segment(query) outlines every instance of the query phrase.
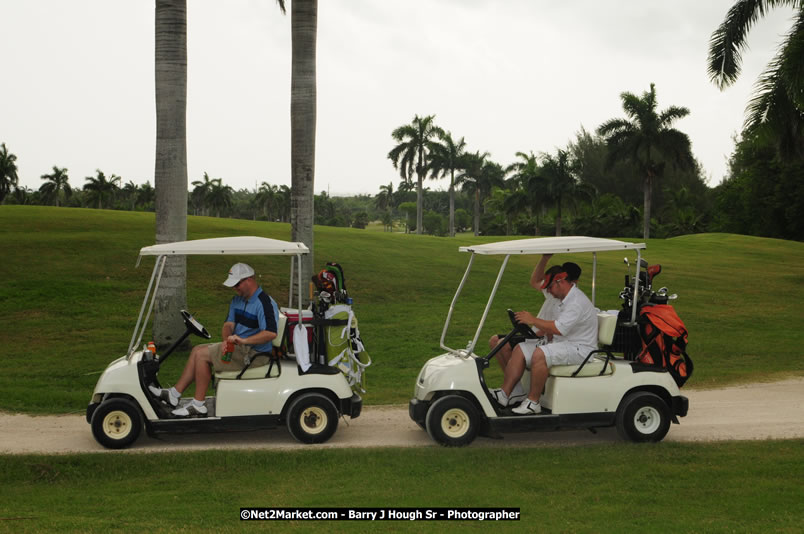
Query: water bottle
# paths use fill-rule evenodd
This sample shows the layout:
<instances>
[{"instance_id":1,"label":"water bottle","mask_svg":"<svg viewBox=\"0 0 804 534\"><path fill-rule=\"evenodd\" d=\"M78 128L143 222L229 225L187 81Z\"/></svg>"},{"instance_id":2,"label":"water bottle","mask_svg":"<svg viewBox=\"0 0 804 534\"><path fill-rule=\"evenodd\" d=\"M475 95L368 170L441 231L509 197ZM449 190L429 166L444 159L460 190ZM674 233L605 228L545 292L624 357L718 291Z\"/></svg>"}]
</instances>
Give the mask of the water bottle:
<instances>
[{"instance_id":1,"label":"water bottle","mask_svg":"<svg viewBox=\"0 0 804 534\"><path fill-rule=\"evenodd\" d=\"M154 355L156 355L156 347L154 341L150 341L149 343L148 341L147 347L148 351L152 353Z\"/></svg>"},{"instance_id":2,"label":"water bottle","mask_svg":"<svg viewBox=\"0 0 804 534\"><path fill-rule=\"evenodd\" d=\"M234 349L234 343L227 341L224 342L223 352L224 352L221 358L222 362L227 363L231 363L232 359L232 353Z\"/></svg>"}]
</instances>

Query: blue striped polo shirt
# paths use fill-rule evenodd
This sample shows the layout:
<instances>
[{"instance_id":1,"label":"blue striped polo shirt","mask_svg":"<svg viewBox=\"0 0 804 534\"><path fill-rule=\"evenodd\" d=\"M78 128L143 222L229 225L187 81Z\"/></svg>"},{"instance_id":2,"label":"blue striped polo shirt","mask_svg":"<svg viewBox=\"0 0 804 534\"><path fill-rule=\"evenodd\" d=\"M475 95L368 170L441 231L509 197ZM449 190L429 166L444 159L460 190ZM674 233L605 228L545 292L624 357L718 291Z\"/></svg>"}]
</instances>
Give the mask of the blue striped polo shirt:
<instances>
[{"instance_id":1,"label":"blue striped polo shirt","mask_svg":"<svg viewBox=\"0 0 804 534\"><path fill-rule=\"evenodd\" d=\"M232 297L226 322L231 322L235 323L233 334L244 338L249 337L264 330L277 333L277 320L279 313L277 304L267 293L263 292L261 287L258 287L254 294L248 300L238 296ZM272 350L272 341L264 344L252 346L257 352L267 352Z\"/></svg>"}]
</instances>

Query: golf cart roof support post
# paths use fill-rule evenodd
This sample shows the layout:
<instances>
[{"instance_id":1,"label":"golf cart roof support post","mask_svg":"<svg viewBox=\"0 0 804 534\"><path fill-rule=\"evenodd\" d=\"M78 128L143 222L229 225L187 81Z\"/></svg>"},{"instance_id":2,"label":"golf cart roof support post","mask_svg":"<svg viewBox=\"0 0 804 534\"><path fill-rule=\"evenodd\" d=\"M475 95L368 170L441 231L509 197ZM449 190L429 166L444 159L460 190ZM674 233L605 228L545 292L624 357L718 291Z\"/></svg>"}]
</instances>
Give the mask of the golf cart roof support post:
<instances>
[{"instance_id":1,"label":"golf cart roof support post","mask_svg":"<svg viewBox=\"0 0 804 534\"><path fill-rule=\"evenodd\" d=\"M511 254L506 254L502 264L493 288L477 329L476 333L469 347L467 347L467 353L472 354L475 346L480 334L497 291L501 281L502 276L504 272Z\"/></svg>"},{"instance_id":2,"label":"golf cart roof support post","mask_svg":"<svg viewBox=\"0 0 804 534\"><path fill-rule=\"evenodd\" d=\"M632 301L631 324L636 324L636 317L637 303L639 296L639 273L641 262L641 250L637 249L637 260L635 268L634 285L634 291Z\"/></svg>"},{"instance_id":3,"label":"golf cart roof support post","mask_svg":"<svg viewBox=\"0 0 804 534\"><path fill-rule=\"evenodd\" d=\"M289 292L288 295L288 308L292 308L293 293L294 277L294 260L292 257L290 264ZM298 258L298 256L295 257Z\"/></svg>"},{"instance_id":4,"label":"golf cart roof support post","mask_svg":"<svg viewBox=\"0 0 804 534\"><path fill-rule=\"evenodd\" d=\"M296 255L298 266L297 268L298 274L298 320L301 325L302 319L302 261L302 257L301 253Z\"/></svg>"},{"instance_id":5,"label":"golf cart roof support post","mask_svg":"<svg viewBox=\"0 0 804 534\"><path fill-rule=\"evenodd\" d=\"M141 308L132 338L126 354L128 358L133 354L133 350L139 345L143 335L154 304L156 294L167 259L166 255L161 255L157 257ZM150 295L151 297L151 302L144 322L142 322L143 314ZM140 256L137 263L139 265ZM150 294L153 289L153 295ZM141 322L143 327L140 328Z\"/></svg>"},{"instance_id":6,"label":"golf cart roof support post","mask_svg":"<svg viewBox=\"0 0 804 534\"><path fill-rule=\"evenodd\" d=\"M440 343L440 347L448 352L452 352L453 350L445 345L445 337L454 309L455 304L458 298L461 293L472 267L475 256L476 254L472 253L464 275L452 300L442 332Z\"/></svg>"},{"instance_id":7,"label":"golf cart roof support post","mask_svg":"<svg viewBox=\"0 0 804 534\"><path fill-rule=\"evenodd\" d=\"M591 288L592 286L592 303L595 307L596 295L596 274L597 256L597 252L592 252L593 257L592 278Z\"/></svg>"}]
</instances>

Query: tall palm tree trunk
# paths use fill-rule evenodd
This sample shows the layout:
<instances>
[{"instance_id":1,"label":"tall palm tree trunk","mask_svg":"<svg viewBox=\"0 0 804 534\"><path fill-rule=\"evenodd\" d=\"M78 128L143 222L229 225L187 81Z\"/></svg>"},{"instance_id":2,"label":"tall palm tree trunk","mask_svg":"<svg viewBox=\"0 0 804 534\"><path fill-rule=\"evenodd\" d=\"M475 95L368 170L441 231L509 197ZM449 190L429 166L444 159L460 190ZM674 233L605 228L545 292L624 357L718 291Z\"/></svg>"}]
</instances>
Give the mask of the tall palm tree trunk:
<instances>
[{"instance_id":1,"label":"tall palm tree trunk","mask_svg":"<svg viewBox=\"0 0 804 534\"><path fill-rule=\"evenodd\" d=\"M650 236L650 226L652 191L652 178L650 170L646 175L643 186L643 237L646 241Z\"/></svg>"},{"instance_id":2,"label":"tall palm tree trunk","mask_svg":"<svg viewBox=\"0 0 804 534\"><path fill-rule=\"evenodd\" d=\"M418 153L417 178L417 215L416 234L422 234L423 218L423 180L425 172L424 170L423 151L423 146L420 146Z\"/></svg>"},{"instance_id":3,"label":"tall palm tree trunk","mask_svg":"<svg viewBox=\"0 0 804 534\"><path fill-rule=\"evenodd\" d=\"M474 217L474 236L479 236L480 209L479 189L476 189L475 194Z\"/></svg>"},{"instance_id":4,"label":"tall palm tree trunk","mask_svg":"<svg viewBox=\"0 0 804 534\"><path fill-rule=\"evenodd\" d=\"M455 202L454 179L454 169L452 169L450 178L449 199L449 237L455 237L455 210L454 206Z\"/></svg>"},{"instance_id":5,"label":"tall palm tree trunk","mask_svg":"<svg viewBox=\"0 0 804 534\"><path fill-rule=\"evenodd\" d=\"M291 121L291 224L292 240L302 242L310 249L310 253L304 257L301 272L302 279L309 281L313 272L314 171L315 160L316 108L316 68L317 0L293 0L291 12L292 38ZM310 295L305 294L301 296L306 301Z\"/></svg>"},{"instance_id":6,"label":"tall palm tree trunk","mask_svg":"<svg viewBox=\"0 0 804 534\"><path fill-rule=\"evenodd\" d=\"M422 234L423 218L423 177L422 173L418 173L417 182L417 207L416 230L416 234Z\"/></svg>"},{"instance_id":7,"label":"tall palm tree trunk","mask_svg":"<svg viewBox=\"0 0 804 534\"><path fill-rule=\"evenodd\" d=\"M155 76L156 132L155 181L156 205L156 242L161 243L185 240L187 235L187 188L186 107L187 76L186 15L186 0L156 0L155 15ZM183 334L184 326L179 311L186 306L186 262L182 256L168 259L157 296L154 313L154 339L158 346L170 345Z\"/></svg>"}]
</instances>

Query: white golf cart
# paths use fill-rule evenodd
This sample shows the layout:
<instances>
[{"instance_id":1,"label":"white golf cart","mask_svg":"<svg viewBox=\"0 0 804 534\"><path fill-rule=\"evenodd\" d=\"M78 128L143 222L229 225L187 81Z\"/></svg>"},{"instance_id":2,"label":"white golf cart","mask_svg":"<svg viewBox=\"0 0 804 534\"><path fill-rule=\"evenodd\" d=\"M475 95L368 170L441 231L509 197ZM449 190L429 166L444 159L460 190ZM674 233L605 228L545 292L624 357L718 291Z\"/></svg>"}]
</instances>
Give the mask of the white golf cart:
<instances>
[{"instance_id":1,"label":"white golf cart","mask_svg":"<svg viewBox=\"0 0 804 534\"><path fill-rule=\"evenodd\" d=\"M241 371L215 372L216 395L206 397L207 417L179 418L171 414L172 408L153 396L147 388L151 383L159 387L158 371L169 355L191 334L210 339L208 331L186 311L181 312L187 329L182 337L161 355L140 347L168 256L213 255L278 255L291 257L289 305L281 311L274 346L280 347L288 326L288 316L301 317L301 257L309 252L304 244L250 236L195 240L142 247L138 261L144 256L156 256L155 265L126 355L110 363L98 380L86 413L87 420L97 441L107 448L126 448L137 439L143 427L148 434L266 429L285 424L294 438L304 443L323 443L336 432L339 416L359 417L362 406L362 398L352 390L344 375L336 368L314 363L304 372L291 354L281 358L257 357L252 365ZM294 258L297 266L298 308L291 309L294 280Z\"/></svg>"},{"instance_id":2,"label":"white golf cart","mask_svg":"<svg viewBox=\"0 0 804 534\"><path fill-rule=\"evenodd\" d=\"M647 267L640 254L645 245L607 239L572 236L507 241L458 248L463 252L471 252L468 266L452 301L441 336L440 345L447 352L426 362L416 380L414 396L409 405L409 416L437 442L446 446L464 446L472 442L477 435L496 437L505 432L581 428L591 429L616 426L621 438L634 441L660 441L667 434L671 420L675 423L688 412L688 402L668 372L627 359L613 357L611 344L616 327L627 330L636 326L637 299L627 300L625 313L599 313L599 343L603 350L593 351L581 365L552 366L541 400L542 413L535 415L518 415L494 402L484 379L484 371L499 349L517 334L528 335L530 328L516 322L511 309L508 314L514 327L496 348L483 357L476 355L474 350L511 255L530 255L591 252L593 256L591 301L595 301L597 253L605 251L636 252L636 272L628 294L643 295L639 281L645 282L644 273L639 273L640 266ZM465 349L454 349L445 345L445 339L455 306L469 275L476 256L503 255L503 262L474 336ZM529 390L530 374L527 370L522 380L525 390ZM652 294L666 302L667 296L664 289Z\"/></svg>"}]
</instances>

